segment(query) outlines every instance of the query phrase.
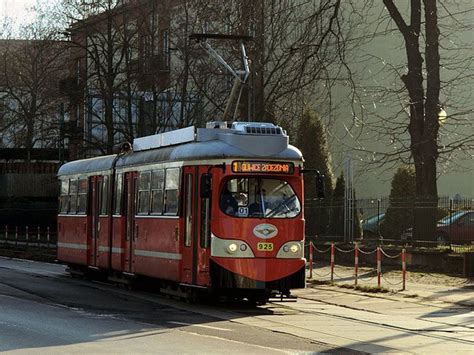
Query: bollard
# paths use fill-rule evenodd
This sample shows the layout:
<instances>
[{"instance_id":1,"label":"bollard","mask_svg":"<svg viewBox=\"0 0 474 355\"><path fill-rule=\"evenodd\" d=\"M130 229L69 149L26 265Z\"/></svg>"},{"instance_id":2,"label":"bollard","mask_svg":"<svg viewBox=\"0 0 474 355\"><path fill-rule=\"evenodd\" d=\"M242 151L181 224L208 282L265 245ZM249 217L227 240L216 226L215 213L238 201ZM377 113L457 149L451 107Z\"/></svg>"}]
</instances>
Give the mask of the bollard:
<instances>
[{"instance_id":1,"label":"bollard","mask_svg":"<svg viewBox=\"0 0 474 355\"><path fill-rule=\"evenodd\" d=\"M381 251L380 247L377 247L377 255L376 253L377 259L377 282L378 288L381 288Z\"/></svg>"},{"instance_id":2,"label":"bollard","mask_svg":"<svg viewBox=\"0 0 474 355\"><path fill-rule=\"evenodd\" d=\"M355 286L359 285L358 284L358 272L359 256L359 252L358 245L356 242L355 247L355 264L354 268L355 267L354 271L355 275Z\"/></svg>"},{"instance_id":3,"label":"bollard","mask_svg":"<svg viewBox=\"0 0 474 355\"><path fill-rule=\"evenodd\" d=\"M402 290L405 291L406 289L406 251L404 247L402 250L401 258L402 256Z\"/></svg>"},{"instance_id":4,"label":"bollard","mask_svg":"<svg viewBox=\"0 0 474 355\"><path fill-rule=\"evenodd\" d=\"M331 255L330 259L331 275L331 282L335 281L334 280L334 271L335 253L335 248L334 243L331 243Z\"/></svg>"},{"instance_id":5,"label":"bollard","mask_svg":"<svg viewBox=\"0 0 474 355\"><path fill-rule=\"evenodd\" d=\"M309 264L310 262L309 269L309 278L312 279L313 275L313 244L314 243L310 242L309 247Z\"/></svg>"},{"instance_id":6,"label":"bollard","mask_svg":"<svg viewBox=\"0 0 474 355\"><path fill-rule=\"evenodd\" d=\"M47 247L49 250L50 238L50 227L47 227Z\"/></svg>"},{"instance_id":7,"label":"bollard","mask_svg":"<svg viewBox=\"0 0 474 355\"><path fill-rule=\"evenodd\" d=\"M40 248L40 228L38 225L37 230L37 247Z\"/></svg>"},{"instance_id":8,"label":"bollard","mask_svg":"<svg viewBox=\"0 0 474 355\"><path fill-rule=\"evenodd\" d=\"M5 243L8 244L8 227L9 226L5 225Z\"/></svg>"},{"instance_id":9,"label":"bollard","mask_svg":"<svg viewBox=\"0 0 474 355\"><path fill-rule=\"evenodd\" d=\"M18 244L18 226L15 226L15 246L19 245Z\"/></svg>"},{"instance_id":10,"label":"bollard","mask_svg":"<svg viewBox=\"0 0 474 355\"><path fill-rule=\"evenodd\" d=\"M26 239L26 248L28 248L29 231L29 227L27 225L25 229Z\"/></svg>"}]
</instances>

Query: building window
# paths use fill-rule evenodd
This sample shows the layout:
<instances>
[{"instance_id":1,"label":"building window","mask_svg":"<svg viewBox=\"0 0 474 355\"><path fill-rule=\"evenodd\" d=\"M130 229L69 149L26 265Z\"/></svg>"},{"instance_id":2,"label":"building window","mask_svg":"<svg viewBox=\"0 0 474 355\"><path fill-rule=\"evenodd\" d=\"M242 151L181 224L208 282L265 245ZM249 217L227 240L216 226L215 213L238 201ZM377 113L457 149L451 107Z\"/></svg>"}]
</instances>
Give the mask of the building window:
<instances>
[{"instance_id":1,"label":"building window","mask_svg":"<svg viewBox=\"0 0 474 355\"><path fill-rule=\"evenodd\" d=\"M163 53L164 63L165 68L169 68L170 64L170 56L169 37L169 32L167 29L162 31L163 48L162 49Z\"/></svg>"},{"instance_id":2,"label":"building window","mask_svg":"<svg viewBox=\"0 0 474 355\"><path fill-rule=\"evenodd\" d=\"M143 69L144 73L150 73L152 70L152 66L153 50L152 35L148 35L143 37Z\"/></svg>"}]
</instances>

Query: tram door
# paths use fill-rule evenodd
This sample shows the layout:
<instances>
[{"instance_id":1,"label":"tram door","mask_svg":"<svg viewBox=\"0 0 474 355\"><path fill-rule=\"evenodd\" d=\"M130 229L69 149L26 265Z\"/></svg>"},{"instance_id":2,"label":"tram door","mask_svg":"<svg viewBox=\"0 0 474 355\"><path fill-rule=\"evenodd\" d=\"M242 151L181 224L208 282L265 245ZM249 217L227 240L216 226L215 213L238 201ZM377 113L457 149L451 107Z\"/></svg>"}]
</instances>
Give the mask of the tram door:
<instances>
[{"instance_id":1,"label":"tram door","mask_svg":"<svg viewBox=\"0 0 474 355\"><path fill-rule=\"evenodd\" d=\"M183 183L184 187L183 211L184 223L182 243L183 256L182 259L182 282L197 285L208 285L208 262L205 253L205 246L200 237L201 233L201 225L202 221L201 214L201 200L199 196L199 167L185 167Z\"/></svg>"},{"instance_id":2,"label":"tram door","mask_svg":"<svg viewBox=\"0 0 474 355\"><path fill-rule=\"evenodd\" d=\"M189 167L184 167L184 199L183 203L184 229L184 233L183 238L181 238L183 244L182 281L189 284L195 284L196 277L195 264L195 260L196 254L194 250L196 245L195 240L196 229L195 224L198 218L195 218L196 210L194 202L195 188L195 172L193 168Z\"/></svg>"},{"instance_id":3,"label":"tram door","mask_svg":"<svg viewBox=\"0 0 474 355\"><path fill-rule=\"evenodd\" d=\"M98 251L100 228L100 222L99 218L101 202L103 181L103 176L93 176L90 183L91 189L90 193L91 199L91 214L89 240L88 239L89 249L89 257L88 264L92 266L97 266Z\"/></svg>"},{"instance_id":4,"label":"tram door","mask_svg":"<svg viewBox=\"0 0 474 355\"><path fill-rule=\"evenodd\" d=\"M137 172L130 172L125 174L124 194L125 200L125 235L124 247L123 249L124 253L123 255L124 267L123 271L133 273L133 264L134 246L136 235L135 217L136 207L136 192Z\"/></svg>"}]
</instances>

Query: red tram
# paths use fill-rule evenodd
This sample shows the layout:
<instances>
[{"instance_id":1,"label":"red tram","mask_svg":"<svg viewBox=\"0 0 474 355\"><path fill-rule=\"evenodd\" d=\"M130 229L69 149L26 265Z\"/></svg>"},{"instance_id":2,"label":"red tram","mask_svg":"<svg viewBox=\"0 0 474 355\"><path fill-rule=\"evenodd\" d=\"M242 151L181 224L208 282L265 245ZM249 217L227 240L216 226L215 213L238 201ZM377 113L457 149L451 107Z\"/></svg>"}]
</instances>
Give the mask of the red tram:
<instances>
[{"instance_id":1,"label":"red tram","mask_svg":"<svg viewBox=\"0 0 474 355\"><path fill-rule=\"evenodd\" d=\"M96 270L114 278L150 277L164 289L174 293L195 290L207 290L232 297L264 301L274 293L289 295L291 289L305 287L303 192L303 159L299 150L288 144L288 136L280 127L266 123L236 122L229 126L218 121L209 128L196 129L192 127L136 139L132 150L119 154L75 161L63 165L58 172L61 187L60 210L58 217L58 259L68 264L71 270Z\"/></svg>"}]
</instances>

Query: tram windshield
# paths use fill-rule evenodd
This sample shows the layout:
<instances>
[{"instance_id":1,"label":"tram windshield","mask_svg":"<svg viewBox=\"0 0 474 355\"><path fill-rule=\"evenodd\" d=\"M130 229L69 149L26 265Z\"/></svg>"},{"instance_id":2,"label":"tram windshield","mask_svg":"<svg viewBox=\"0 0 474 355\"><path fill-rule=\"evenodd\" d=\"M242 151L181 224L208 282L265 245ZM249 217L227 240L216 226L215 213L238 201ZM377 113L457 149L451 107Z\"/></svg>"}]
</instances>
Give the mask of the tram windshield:
<instances>
[{"instance_id":1,"label":"tram windshield","mask_svg":"<svg viewBox=\"0 0 474 355\"><path fill-rule=\"evenodd\" d=\"M280 179L262 178L236 178L230 180L225 184L220 197L220 207L222 211L228 215L236 217L263 218L292 218L297 216L301 210L301 204L296 194L288 182Z\"/></svg>"}]
</instances>

